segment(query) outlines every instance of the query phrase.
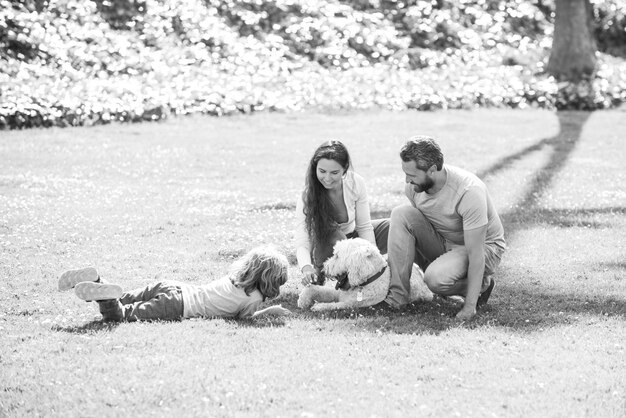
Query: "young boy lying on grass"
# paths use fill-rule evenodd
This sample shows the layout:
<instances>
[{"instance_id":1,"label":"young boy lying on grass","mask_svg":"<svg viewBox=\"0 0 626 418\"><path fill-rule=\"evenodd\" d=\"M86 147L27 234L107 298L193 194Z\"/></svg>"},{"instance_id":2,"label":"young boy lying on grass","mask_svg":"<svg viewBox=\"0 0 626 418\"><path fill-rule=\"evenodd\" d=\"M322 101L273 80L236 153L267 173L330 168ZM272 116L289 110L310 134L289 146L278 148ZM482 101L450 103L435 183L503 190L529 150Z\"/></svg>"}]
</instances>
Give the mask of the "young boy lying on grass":
<instances>
[{"instance_id":1,"label":"young boy lying on grass","mask_svg":"<svg viewBox=\"0 0 626 418\"><path fill-rule=\"evenodd\" d=\"M62 291L74 288L76 296L86 301L96 301L105 321L170 320L179 320L184 318L205 317L253 318L263 315L285 316L292 312L279 305L257 310L264 299L277 297L283 284L288 280L288 262L285 256L271 247L264 246L255 248L233 263L229 274L225 277L204 285L194 285L171 281L162 281L140 288L126 292L118 285L102 282L95 268L91 267L67 271L59 277L58 288Z\"/></svg>"}]
</instances>

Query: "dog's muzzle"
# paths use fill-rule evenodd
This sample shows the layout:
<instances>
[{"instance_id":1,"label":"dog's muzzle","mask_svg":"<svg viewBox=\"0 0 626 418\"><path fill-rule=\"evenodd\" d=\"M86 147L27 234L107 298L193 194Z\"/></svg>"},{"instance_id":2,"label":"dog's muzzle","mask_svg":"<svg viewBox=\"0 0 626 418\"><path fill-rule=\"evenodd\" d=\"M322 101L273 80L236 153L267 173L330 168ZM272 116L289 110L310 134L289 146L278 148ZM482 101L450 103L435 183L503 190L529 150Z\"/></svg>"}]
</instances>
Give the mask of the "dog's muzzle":
<instances>
[{"instance_id":1,"label":"dog's muzzle","mask_svg":"<svg viewBox=\"0 0 626 418\"><path fill-rule=\"evenodd\" d=\"M350 289L350 285L348 275L347 273L343 273L342 275L336 277L337 282L335 288L337 290L348 290Z\"/></svg>"},{"instance_id":2,"label":"dog's muzzle","mask_svg":"<svg viewBox=\"0 0 626 418\"><path fill-rule=\"evenodd\" d=\"M335 278L337 281L335 288L337 290L348 290L351 288L348 275L347 273L343 273L343 274L336 277ZM386 269L386 265L382 270L377 273L369 278L363 283L357 287L363 287L373 282L383 275Z\"/></svg>"}]
</instances>

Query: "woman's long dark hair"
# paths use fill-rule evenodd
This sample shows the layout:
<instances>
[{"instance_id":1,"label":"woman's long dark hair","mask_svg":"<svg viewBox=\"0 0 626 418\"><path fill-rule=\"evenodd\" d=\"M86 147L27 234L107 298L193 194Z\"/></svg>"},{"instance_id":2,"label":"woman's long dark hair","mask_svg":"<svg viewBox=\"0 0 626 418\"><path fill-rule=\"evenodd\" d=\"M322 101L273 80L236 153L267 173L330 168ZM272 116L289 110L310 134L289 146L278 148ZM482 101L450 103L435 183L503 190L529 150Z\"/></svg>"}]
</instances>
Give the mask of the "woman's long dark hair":
<instances>
[{"instance_id":1,"label":"woman's long dark hair","mask_svg":"<svg viewBox=\"0 0 626 418\"><path fill-rule=\"evenodd\" d=\"M326 190L317 177L317 168L318 162L322 159L327 159L336 161L346 172L351 166L351 160L347 149L342 142L335 140L329 140L318 147L310 161L307 172L306 177L305 189L303 193L303 197L306 229L309 237L313 238L313 243L325 242L338 225L333 216L336 211L330 199Z\"/></svg>"}]
</instances>

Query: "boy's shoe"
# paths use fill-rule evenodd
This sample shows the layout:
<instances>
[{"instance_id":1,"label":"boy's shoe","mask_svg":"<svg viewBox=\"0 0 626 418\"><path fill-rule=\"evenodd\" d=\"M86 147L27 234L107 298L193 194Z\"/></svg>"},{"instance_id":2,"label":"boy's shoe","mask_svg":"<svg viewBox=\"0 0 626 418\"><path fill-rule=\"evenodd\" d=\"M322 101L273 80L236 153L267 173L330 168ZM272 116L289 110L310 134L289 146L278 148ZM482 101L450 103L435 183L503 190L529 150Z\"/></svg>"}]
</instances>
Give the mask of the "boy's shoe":
<instances>
[{"instance_id":1,"label":"boy's shoe","mask_svg":"<svg viewBox=\"0 0 626 418\"><path fill-rule=\"evenodd\" d=\"M118 285L89 282L81 282L74 287L76 296L85 301L97 301L113 299L118 299L122 296L123 292L122 288Z\"/></svg>"},{"instance_id":2,"label":"boy's shoe","mask_svg":"<svg viewBox=\"0 0 626 418\"><path fill-rule=\"evenodd\" d=\"M476 306L478 308L484 306L487 302L495 286L495 280L491 277L491 282L487 289L483 292L482 292L477 301Z\"/></svg>"},{"instance_id":3,"label":"boy's shoe","mask_svg":"<svg viewBox=\"0 0 626 418\"><path fill-rule=\"evenodd\" d=\"M91 267L84 268L75 270L70 270L65 272L59 277L58 284L58 291L66 291L71 289L75 287L78 283L85 282L95 282L99 281L99 277L98 273L96 269Z\"/></svg>"}]
</instances>

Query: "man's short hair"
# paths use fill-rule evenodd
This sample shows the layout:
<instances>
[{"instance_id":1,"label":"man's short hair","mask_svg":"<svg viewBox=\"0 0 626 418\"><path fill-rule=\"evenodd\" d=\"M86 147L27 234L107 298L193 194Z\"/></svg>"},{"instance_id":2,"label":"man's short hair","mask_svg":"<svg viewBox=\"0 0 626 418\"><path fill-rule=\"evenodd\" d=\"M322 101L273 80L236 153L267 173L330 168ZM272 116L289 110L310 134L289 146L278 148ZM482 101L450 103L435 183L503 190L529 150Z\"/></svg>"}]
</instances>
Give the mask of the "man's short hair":
<instances>
[{"instance_id":1,"label":"man's short hair","mask_svg":"<svg viewBox=\"0 0 626 418\"><path fill-rule=\"evenodd\" d=\"M438 171L442 169L444 161L443 154L440 147L432 137L422 135L410 137L401 150L400 155L403 162L415 161L417 168L423 171L427 171L432 165L436 166Z\"/></svg>"}]
</instances>

